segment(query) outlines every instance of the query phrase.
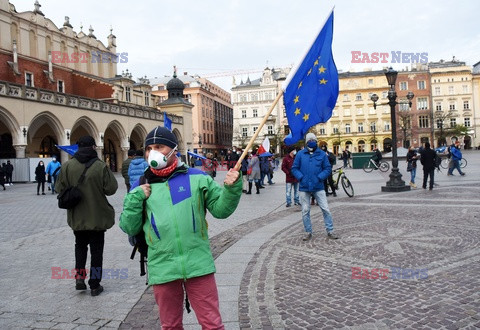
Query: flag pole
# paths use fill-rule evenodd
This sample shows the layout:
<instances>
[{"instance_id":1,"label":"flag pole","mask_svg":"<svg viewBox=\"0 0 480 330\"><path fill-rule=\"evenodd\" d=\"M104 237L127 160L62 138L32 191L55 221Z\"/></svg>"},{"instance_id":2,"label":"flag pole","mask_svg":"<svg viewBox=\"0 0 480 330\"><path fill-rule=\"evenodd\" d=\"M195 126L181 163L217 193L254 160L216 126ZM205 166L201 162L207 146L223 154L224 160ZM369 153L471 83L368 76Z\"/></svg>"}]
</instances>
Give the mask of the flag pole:
<instances>
[{"instance_id":1,"label":"flag pole","mask_svg":"<svg viewBox=\"0 0 480 330\"><path fill-rule=\"evenodd\" d=\"M267 120L274 108L277 104L280 99L283 95L283 90L281 89L279 93L275 99L270 107L270 108L264 117L258 128L250 140L246 148L244 149L242 154L238 160L234 168L234 170L238 171L240 167L243 160L247 154L249 149L251 148L253 144Z\"/></svg>"}]
</instances>

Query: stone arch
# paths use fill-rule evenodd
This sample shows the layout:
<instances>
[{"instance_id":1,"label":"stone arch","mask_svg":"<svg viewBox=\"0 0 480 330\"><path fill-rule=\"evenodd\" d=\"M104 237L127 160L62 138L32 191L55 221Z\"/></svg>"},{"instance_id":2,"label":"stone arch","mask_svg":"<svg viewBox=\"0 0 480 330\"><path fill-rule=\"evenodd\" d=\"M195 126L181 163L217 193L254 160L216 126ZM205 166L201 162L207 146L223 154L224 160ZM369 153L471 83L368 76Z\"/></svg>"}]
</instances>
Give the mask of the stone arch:
<instances>
[{"instance_id":1,"label":"stone arch","mask_svg":"<svg viewBox=\"0 0 480 330\"><path fill-rule=\"evenodd\" d=\"M143 148L145 139L148 133L146 129L142 124L138 123L132 130L129 137L129 148L138 150Z\"/></svg>"},{"instance_id":2,"label":"stone arch","mask_svg":"<svg viewBox=\"0 0 480 330\"><path fill-rule=\"evenodd\" d=\"M119 121L113 119L108 125L105 130L103 137L103 158L104 160L113 172L117 172L120 168L123 160L122 141L126 141L127 135L123 127Z\"/></svg>"},{"instance_id":3,"label":"stone arch","mask_svg":"<svg viewBox=\"0 0 480 330\"><path fill-rule=\"evenodd\" d=\"M2 107L0 107L0 158L15 158L16 154L15 150L13 146L19 144L21 140L20 129L19 123L15 119L15 118L9 111Z\"/></svg>"},{"instance_id":4,"label":"stone arch","mask_svg":"<svg viewBox=\"0 0 480 330\"><path fill-rule=\"evenodd\" d=\"M179 130L175 128L175 129L172 130L172 133L176 136L178 144L178 151L183 157L186 155L186 151L184 148L184 146L183 139Z\"/></svg>"},{"instance_id":5,"label":"stone arch","mask_svg":"<svg viewBox=\"0 0 480 330\"><path fill-rule=\"evenodd\" d=\"M71 144L75 144L79 138L83 136L88 135L92 136L95 140L97 145L101 145L98 139L99 133L98 129L93 120L85 116L78 118L72 127L70 137Z\"/></svg>"},{"instance_id":6,"label":"stone arch","mask_svg":"<svg viewBox=\"0 0 480 330\"><path fill-rule=\"evenodd\" d=\"M56 116L49 112L45 111L40 113L33 117L29 125L27 136L28 145L25 156L28 157L51 156L55 155L60 156L60 150L53 147L59 144L63 144L64 138L64 129L62 124Z\"/></svg>"}]
</instances>

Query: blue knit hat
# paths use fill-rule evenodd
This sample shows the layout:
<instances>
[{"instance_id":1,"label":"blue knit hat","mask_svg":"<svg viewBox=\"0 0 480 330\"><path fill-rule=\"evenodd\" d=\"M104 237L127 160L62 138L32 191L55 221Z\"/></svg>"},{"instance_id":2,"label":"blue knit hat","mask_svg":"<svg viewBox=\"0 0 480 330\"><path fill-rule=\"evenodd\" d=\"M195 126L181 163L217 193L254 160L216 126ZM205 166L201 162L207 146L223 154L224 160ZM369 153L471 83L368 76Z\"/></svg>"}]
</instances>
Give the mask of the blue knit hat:
<instances>
[{"instance_id":1,"label":"blue knit hat","mask_svg":"<svg viewBox=\"0 0 480 330\"><path fill-rule=\"evenodd\" d=\"M158 126L152 130L146 137L145 142L145 147L152 144L160 144L165 145L173 149L177 147L178 143L176 136L169 130L164 127Z\"/></svg>"}]
</instances>

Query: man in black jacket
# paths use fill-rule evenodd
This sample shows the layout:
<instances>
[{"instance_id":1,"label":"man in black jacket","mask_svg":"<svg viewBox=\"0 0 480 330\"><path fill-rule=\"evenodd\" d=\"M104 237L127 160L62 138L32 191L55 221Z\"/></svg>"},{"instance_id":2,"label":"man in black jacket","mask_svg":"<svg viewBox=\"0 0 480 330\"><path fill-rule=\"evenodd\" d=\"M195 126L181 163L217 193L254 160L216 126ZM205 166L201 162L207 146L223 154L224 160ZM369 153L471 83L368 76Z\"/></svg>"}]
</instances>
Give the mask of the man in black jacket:
<instances>
[{"instance_id":1,"label":"man in black jacket","mask_svg":"<svg viewBox=\"0 0 480 330\"><path fill-rule=\"evenodd\" d=\"M432 190L434 185L434 178L435 162L436 154L434 150L430 148L430 143L426 141L425 145L425 149L422 151L420 160L422 165L423 165L423 189L426 189L427 182L428 176L430 176L429 189L430 190Z\"/></svg>"}]
</instances>

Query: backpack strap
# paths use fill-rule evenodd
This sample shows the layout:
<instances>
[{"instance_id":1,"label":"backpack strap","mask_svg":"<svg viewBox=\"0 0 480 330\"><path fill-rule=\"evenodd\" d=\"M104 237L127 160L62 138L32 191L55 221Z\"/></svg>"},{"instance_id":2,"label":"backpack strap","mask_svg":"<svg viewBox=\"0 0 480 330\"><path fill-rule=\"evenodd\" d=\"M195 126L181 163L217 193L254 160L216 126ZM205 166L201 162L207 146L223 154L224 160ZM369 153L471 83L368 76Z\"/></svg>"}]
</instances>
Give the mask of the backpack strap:
<instances>
[{"instance_id":1,"label":"backpack strap","mask_svg":"<svg viewBox=\"0 0 480 330\"><path fill-rule=\"evenodd\" d=\"M84 171L82 173L78 181L77 186L83 182L84 181L86 172L88 169L98 158L94 158L90 160L89 160L85 165Z\"/></svg>"}]
</instances>

